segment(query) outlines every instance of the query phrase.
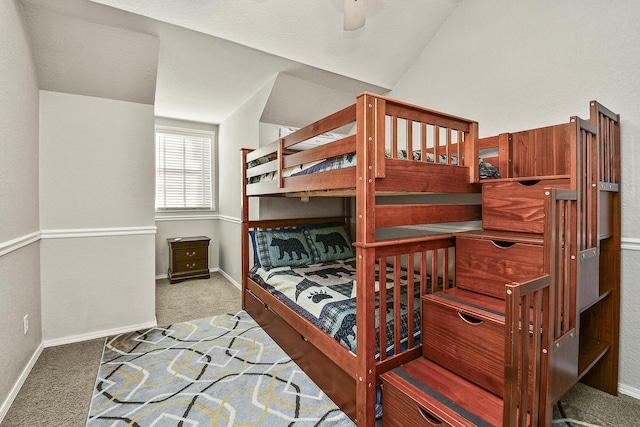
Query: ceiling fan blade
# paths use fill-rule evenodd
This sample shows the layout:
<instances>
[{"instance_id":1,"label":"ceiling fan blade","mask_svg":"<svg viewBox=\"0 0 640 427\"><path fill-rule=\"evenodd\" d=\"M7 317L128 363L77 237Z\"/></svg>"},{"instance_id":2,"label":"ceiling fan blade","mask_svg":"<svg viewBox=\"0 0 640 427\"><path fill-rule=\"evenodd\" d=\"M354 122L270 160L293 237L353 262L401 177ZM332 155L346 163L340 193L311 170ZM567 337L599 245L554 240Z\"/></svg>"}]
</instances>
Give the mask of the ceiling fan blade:
<instances>
[{"instance_id":1,"label":"ceiling fan blade","mask_svg":"<svg viewBox=\"0 0 640 427\"><path fill-rule=\"evenodd\" d=\"M366 14L366 0L344 0L344 31L353 31L358 29L364 26L365 22Z\"/></svg>"}]
</instances>

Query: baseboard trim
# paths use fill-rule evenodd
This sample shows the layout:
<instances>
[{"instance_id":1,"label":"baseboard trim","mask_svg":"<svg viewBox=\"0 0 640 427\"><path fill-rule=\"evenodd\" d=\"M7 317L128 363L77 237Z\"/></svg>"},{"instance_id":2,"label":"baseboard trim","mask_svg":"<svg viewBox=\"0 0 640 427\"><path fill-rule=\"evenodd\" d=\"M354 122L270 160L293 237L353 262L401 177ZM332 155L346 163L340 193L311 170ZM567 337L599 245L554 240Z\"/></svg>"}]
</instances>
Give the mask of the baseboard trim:
<instances>
[{"instance_id":1,"label":"baseboard trim","mask_svg":"<svg viewBox=\"0 0 640 427\"><path fill-rule=\"evenodd\" d=\"M211 268L208 272L215 273L219 273L221 274L237 288L242 290L242 286L237 282L223 270L222 270L218 268ZM156 280L166 279L170 276L166 274L159 274L156 276Z\"/></svg>"},{"instance_id":2,"label":"baseboard trim","mask_svg":"<svg viewBox=\"0 0 640 427\"><path fill-rule=\"evenodd\" d=\"M212 273L217 272L224 276L227 280L228 280L236 287L241 290L241 284L236 281L229 275L223 270L222 270L218 268L214 268L210 269L211 274ZM165 279L169 278L167 274L163 274L161 275L157 275L155 276L156 280Z\"/></svg>"},{"instance_id":3,"label":"baseboard trim","mask_svg":"<svg viewBox=\"0 0 640 427\"><path fill-rule=\"evenodd\" d=\"M218 272L222 275L228 280L236 287L240 290L242 289L241 284L235 281L231 276L227 274L224 270L218 269Z\"/></svg>"},{"instance_id":4,"label":"baseboard trim","mask_svg":"<svg viewBox=\"0 0 640 427\"><path fill-rule=\"evenodd\" d=\"M159 274L161 275L156 275L155 278L157 280L164 279L168 279L168 274ZM209 269L210 273L218 272L220 270L217 268L211 268Z\"/></svg>"},{"instance_id":5,"label":"baseboard trim","mask_svg":"<svg viewBox=\"0 0 640 427\"><path fill-rule=\"evenodd\" d=\"M72 336L42 341L45 348L74 343L86 341L99 338L103 338L133 331L149 329L157 326L157 320L154 321L135 325L129 325L124 327L105 330Z\"/></svg>"},{"instance_id":6,"label":"baseboard trim","mask_svg":"<svg viewBox=\"0 0 640 427\"><path fill-rule=\"evenodd\" d=\"M1 424L18 394L21 388L24 384L33 367L34 367L44 348L43 342L39 344L41 345L38 346L16 382L0 408L0 424Z\"/></svg>"},{"instance_id":7,"label":"baseboard trim","mask_svg":"<svg viewBox=\"0 0 640 427\"><path fill-rule=\"evenodd\" d=\"M638 399L640 399L640 389L622 384L618 384L618 392L625 395Z\"/></svg>"}]
</instances>

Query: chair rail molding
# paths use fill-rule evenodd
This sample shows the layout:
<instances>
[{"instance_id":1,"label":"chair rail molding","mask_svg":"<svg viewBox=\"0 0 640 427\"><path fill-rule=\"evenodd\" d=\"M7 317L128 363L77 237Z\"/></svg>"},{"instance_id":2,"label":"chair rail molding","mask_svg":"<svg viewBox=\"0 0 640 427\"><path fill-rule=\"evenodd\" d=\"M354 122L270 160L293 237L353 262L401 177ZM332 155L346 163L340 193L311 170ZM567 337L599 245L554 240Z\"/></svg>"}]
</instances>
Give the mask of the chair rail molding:
<instances>
[{"instance_id":1,"label":"chair rail molding","mask_svg":"<svg viewBox=\"0 0 640 427\"><path fill-rule=\"evenodd\" d=\"M74 238L97 237L122 236L133 235L139 235L156 234L157 228L154 224L154 226L125 227L109 228L74 229L65 229L43 230L41 232L41 239L57 239Z\"/></svg>"},{"instance_id":2,"label":"chair rail molding","mask_svg":"<svg viewBox=\"0 0 640 427\"><path fill-rule=\"evenodd\" d=\"M41 231L36 231L5 242L0 242L0 256L2 256L26 246L32 243L39 241L41 237Z\"/></svg>"}]
</instances>

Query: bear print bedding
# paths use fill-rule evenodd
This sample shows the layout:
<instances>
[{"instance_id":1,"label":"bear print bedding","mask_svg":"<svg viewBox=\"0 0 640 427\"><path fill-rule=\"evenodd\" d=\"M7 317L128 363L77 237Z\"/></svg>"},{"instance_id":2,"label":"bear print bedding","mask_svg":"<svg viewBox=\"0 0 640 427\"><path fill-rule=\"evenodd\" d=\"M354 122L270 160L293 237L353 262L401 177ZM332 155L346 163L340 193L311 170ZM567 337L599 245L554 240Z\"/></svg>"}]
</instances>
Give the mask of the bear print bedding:
<instances>
[{"instance_id":1,"label":"bear print bedding","mask_svg":"<svg viewBox=\"0 0 640 427\"><path fill-rule=\"evenodd\" d=\"M250 272L251 278L257 283L335 339L350 351L356 354L356 326L355 313L356 307L355 258L346 259L303 266L283 266L266 269L255 265ZM386 329L387 337L386 341L389 345L386 349L387 354L393 354L394 333L393 316L394 299L393 292L394 273L388 269L385 280L387 322ZM407 342L407 288L403 285L401 293L401 342ZM415 334L416 342L419 337L420 324L419 315L419 278L416 274L414 280L415 285L413 298ZM379 319L379 294L380 286L379 273L376 271L376 319ZM379 354L379 325L376 325L376 353ZM339 251L340 240L334 235L335 249ZM407 272L402 272L402 281L406 284Z\"/></svg>"}]
</instances>

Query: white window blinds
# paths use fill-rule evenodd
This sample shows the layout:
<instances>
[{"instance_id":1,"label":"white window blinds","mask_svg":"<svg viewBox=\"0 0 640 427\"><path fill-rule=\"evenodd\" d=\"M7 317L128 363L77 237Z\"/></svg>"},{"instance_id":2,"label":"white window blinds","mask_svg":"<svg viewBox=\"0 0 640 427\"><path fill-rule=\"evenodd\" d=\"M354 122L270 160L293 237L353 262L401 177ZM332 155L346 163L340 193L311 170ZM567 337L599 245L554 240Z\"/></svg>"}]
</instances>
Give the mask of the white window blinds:
<instances>
[{"instance_id":1,"label":"white window blinds","mask_svg":"<svg viewBox=\"0 0 640 427\"><path fill-rule=\"evenodd\" d=\"M156 128L156 209L211 209L212 205L211 176L211 161L212 133Z\"/></svg>"}]
</instances>

